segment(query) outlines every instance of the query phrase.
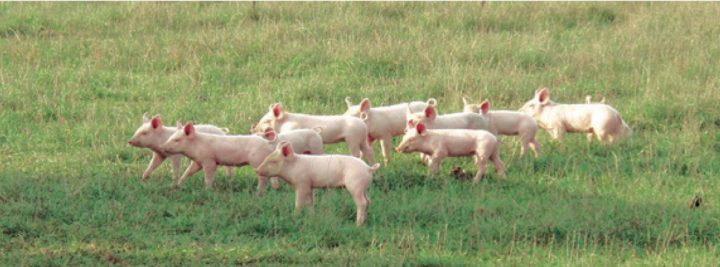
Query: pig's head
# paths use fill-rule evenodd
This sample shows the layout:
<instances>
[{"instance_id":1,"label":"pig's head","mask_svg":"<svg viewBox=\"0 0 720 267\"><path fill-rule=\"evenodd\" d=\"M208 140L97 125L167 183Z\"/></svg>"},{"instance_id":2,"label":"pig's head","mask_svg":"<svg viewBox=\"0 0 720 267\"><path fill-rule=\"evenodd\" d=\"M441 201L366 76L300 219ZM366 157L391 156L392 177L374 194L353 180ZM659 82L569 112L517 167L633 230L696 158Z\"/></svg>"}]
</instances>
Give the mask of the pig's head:
<instances>
[{"instance_id":1,"label":"pig's head","mask_svg":"<svg viewBox=\"0 0 720 267\"><path fill-rule=\"evenodd\" d=\"M397 152L404 153L419 151L418 144L423 141L418 139L421 139L427 135L427 128L423 122L419 122L419 123L408 129L403 137L402 141L396 149ZM410 127L410 125L407 126Z\"/></svg>"},{"instance_id":2,"label":"pig's head","mask_svg":"<svg viewBox=\"0 0 720 267\"><path fill-rule=\"evenodd\" d=\"M524 106L519 109L519 111L530 115L537 120L541 116L545 109L554 104L552 101L550 101L548 90L547 88L544 88L536 90L535 97L527 102Z\"/></svg>"},{"instance_id":3,"label":"pig's head","mask_svg":"<svg viewBox=\"0 0 720 267\"><path fill-rule=\"evenodd\" d=\"M160 149L168 153L181 153L189 148L195 140L196 136L196 132L193 123L189 121L189 123L173 134L164 144L160 146Z\"/></svg>"},{"instance_id":4,"label":"pig's head","mask_svg":"<svg viewBox=\"0 0 720 267\"><path fill-rule=\"evenodd\" d=\"M281 142L276 149L276 150L267 156L260 166L257 167L255 171L260 176L280 176L286 165L286 164L295 160L295 154L291 144L287 142Z\"/></svg>"},{"instance_id":5,"label":"pig's head","mask_svg":"<svg viewBox=\"0 0 720 267\"><path fill-rule=\"evenodd\" d=\"M135 133L128 141L129 144L133 146L142 148L146 147L159 146L165 141L160 133L161 133L163 125L160 115L155 115L152 120L148 119L147 112L143 116L143 125L138 128Z\"/></svg>"},{"instance_id":6,"label":"pig's head","mask_svg":"<svg viewBox=\"0 0 720 267\"><path fill-rule=\"evenodd\" d=\"M348 96L345 100L348 106L348 110L343 115L350 116L361 118L361 114L365 113L368 114L371 107L370 99L366 98L361 101L359 105L353 105Z\"/></svg>"},{"instance_id":7,"label":"pig's head","mask_svg":"<svg viewBox=\"0 0 720 267\"><path fill-rule=\"evenodd\" d=\"M411 128L416 126L420 122L427 123L435 120L437 116L437 111L433 106L429 105L421 112L413 113L409 104L406 109L406 132L410 130Z\"/></svg>"},{"instance_id":8,"label":"pig's head","mask_svg":"<svg viewBox=\"0 0 720 267\"><path fill-rule=\"evenodd\" d=\"M277 103L270 105L268 113L262 117L258 124L254 127L254 131L259 132L264 132L268 127L272 127L274 129L278 129L278 125L281 124L285 117L285 111L281 103Z\"/></svg>"},{"instance_id":9,"label":"pig's head","mask_svg":"<svg viewBox=\"0 0 720 267\"><path fill-rule=\"evenodd\" d=\"M489 102L487 99L483 102L480 104L470 104L465 96L463 98L464 107L463 111L466 112L476 113L483 114L487 114L489 111Z\"/></svg>"}]
</instances>

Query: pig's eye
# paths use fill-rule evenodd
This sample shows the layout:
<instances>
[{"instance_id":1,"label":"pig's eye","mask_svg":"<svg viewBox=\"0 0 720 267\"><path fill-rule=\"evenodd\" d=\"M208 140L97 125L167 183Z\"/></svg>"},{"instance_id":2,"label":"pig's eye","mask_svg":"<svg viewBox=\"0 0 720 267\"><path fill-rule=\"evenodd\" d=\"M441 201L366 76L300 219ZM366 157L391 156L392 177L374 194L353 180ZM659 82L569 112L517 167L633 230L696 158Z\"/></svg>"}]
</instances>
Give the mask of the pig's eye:
<instances>
[{"instance_id":1,"label":"pig's eye","mask_svg":"<svg viewBox=\"0 0 720 267\"><path fill-rule=\"evenodd\" d=\"M174 142L179 142L180 140L181 139L178 139L174 140Z\"/></svg>"},{"instance_id":2,"label":"pig's eye","mask_svg":"<svg viewBox=\"0 0 720 267\"><path fill-rule=\"evenodd\" d=\"M147 132L143 132L142 135L147 135L149 133Z\"/></svg>"}]
</instances>

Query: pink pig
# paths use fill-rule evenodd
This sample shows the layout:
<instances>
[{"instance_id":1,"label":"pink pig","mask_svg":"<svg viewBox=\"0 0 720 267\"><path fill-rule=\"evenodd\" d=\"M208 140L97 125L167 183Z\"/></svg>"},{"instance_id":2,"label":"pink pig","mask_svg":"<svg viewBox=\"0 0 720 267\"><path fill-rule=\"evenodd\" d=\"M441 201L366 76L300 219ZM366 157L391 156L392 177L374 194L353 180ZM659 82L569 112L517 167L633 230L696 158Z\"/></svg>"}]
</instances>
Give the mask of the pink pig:
<instances>
[{"instance_id":1,"label":"pink pig","mask_svg":"<svg viewBox=\"0 0 720 267\"><path fill-rule=\"evenodd\" d=\"M323 147L322 138L319 134L323 132L321 127L316 127L312 129L300 129L288 131L278 134L270 127L266 128L264 133L256 133L257 135L267 139L272 148L276 149L279 144L283 142L289 142L293 147L294 151L298 151L302 154L320 155L323 154Z\"/></svg>"},{"instance_id":2,"label":"pink pig","mask_svg":"<svg viewBox=\"0 0 720 267\"><path fill-rule=\"evenodd\" d=\"M390 154L392 147L392 139L394 136L403 135L405 127L405 110L408 105L413 112L421 112L428 106L436 106L437 102L433 97L427 101L427 103L418 101L387 106L379 107L371 107L370 99L366 98L361 101L359 105L353 105L348 96L345 100L348 105L348 109L344 115L362 118L365 122L367 126L369 135L368 142L372 145L374 141L379 138L384 159L385 165L389 165L390 161Z\"/></svg>"},{"instance_id":3,"label":"pink pig","mask_svg":"<svg viewBox=\"0 0 720 267\"><path fill-rule=\"evenodd\" d=\"M299 210L303 205L314 206L313 188L346 188L352 196L357 207L357 225L360 226L364 223L370 202L367 191L373 177L372 172L378 169L380 164L376 163L371 168L358 158L341 155L305 155L295 154L292 145L286 142L281 142L273 153L269 155L255 171L261 176L278 176L296 189L296 209Z\"/></svg>"},{"instance_id":4,"label":"pink pig","mask_svg":"<svg viewBox=\"0 0 720 267\"><path fill-rule=\"evenodd\" d=\"M176 132L176 128L164 127L160 115L155 115L151 121L148 117L147 111L143 116L143 125L137 129L132 138L127 141L130 145L141 148L148 148L154 152L152 160L143 175L141 180L145 181L157 167L159 167L167 158L171 159L173 172L173 180L178 181L182 155L167 153L158 148L167 141L171 135ZM224 136L229 130L226 128L220 128L210 125L196 125L197 131L209 134L214 134ZM232 171L231 167L227 167L227 173L228 177L232 177Z\"/></svg>"},{"instance_id":5,"label":"pink pig","mask_svg":"<svg viewBox=\"0 0 720 267\"><path fill-rule=\"evenodd\" d=\"M467 156L475 156L478 169L477 173L473 180L473 183L478 183L487 170L487 159L491 160L495 166L500 178L504 178L504 165L499 155L500 144L495 136L489 132L484 130L428 130L423 121L419 123L406 132L401 143L395 150L402 153L416 152L420 152L430 155L430 172L435 175L439 172L441 163L444 158L448 156L456 157Z\"/></svg>"},{"instance_id":6,"label":"pink pig","mask_svg":"<svg viewBox=\"0 0 720 267\"><path fill-rule=\"evenodd\" d=\"M595 134L600 142L611 144L615 141L632 135L632 131L622 119L618 112L609 105L601 104L560 104L550 101L549 94L547 88L543 88L536 90L535 97L526 103L519 111L526 113L534 117L538 123L540 127L550 132L554 138L563 143L566 132L577 133L588 133L588 142L592 142L592 134Z\"/></svg>"},{"instance_id":7,"label":"pink pig","mask_svg":"<svg viewBox=\"0 0 720 267\"><path fill-rule=\"evenodd\" d=\"M233 166L241 166L250 165L254 167L259 166L262 162L273 150L266 140L261 137L252 135L246 136L241 135L221 136L206 134L197 132L192 122L190 122L181 130L176 131L160 149L169 153L181 153L189 158L193 161L187 172L179 179L178 184L182 184L187 178L204 168L204 177L207 190L212 188L213 178L218 165ZM266 176L259 176L258 195L261 196L267 180ZM278 189L279 185L276 179L272 179L273 188Z\"/></svg>"},{"instance_id":8,"label":"pink pig","mask_svg":"<svg viewBox=\"0 0 720 267\"><path fill-rule=\"evenodd\" d=\"M367 141L367 128L365 124L361 119L353 117L339 115L333 116L326 116L310 115L286 112L280 103L270 105L270 111L263 117L255 128L255 131L260 131L264 132L266 128L270 127L281 133L292 130L299 129L311 129L317 127L322 127L321 136L324 144L330 144L342 142L346 142L351 151L351 155L355 157L366 156L371 165L375 163L374 153Z\"/></svg>"},{"instance_id":9,"label":"pink pig","mask_svg":"<svg viewBox=\"0 0 720 267\"><path fill-rule=\"evenodd\" d=\"M521 156L524 156L529 146L533 150L537 159L541 147L535 138L538 128L537 123L533 117L527 114L515 111L500 110L490 111L488 99L480 104L469 104L466 97L463 98L464 108L464 112L480 113L485 118L488 124L488 131L496 135L519 135L521 140Z\"/></svg>"},{"instance_id":10,"label":"pink pig","mask_svg":"<svg viewBox=\"0 0 720 267\"><path fill-rule=\"evenodd\" d=\"M428 129L475 129L488 130L487 120L480 115L475 113L457 113L441 115L438 115L437 110L432 106L427 106L423 112L413 112L408 105L406 108L406 129L416 126L419 122L423 122Z\"/></svg>"}]
</instances>

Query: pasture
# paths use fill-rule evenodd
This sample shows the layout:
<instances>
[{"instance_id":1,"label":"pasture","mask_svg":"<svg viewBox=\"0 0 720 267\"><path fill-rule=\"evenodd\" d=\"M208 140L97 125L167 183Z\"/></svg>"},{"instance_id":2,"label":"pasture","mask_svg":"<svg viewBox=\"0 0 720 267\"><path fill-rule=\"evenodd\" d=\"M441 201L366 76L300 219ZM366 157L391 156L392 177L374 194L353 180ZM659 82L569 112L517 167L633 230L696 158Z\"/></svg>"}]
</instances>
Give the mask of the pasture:
<instances>
[{"instance_id":1,"label":"pasture","mask_svg":"<svg viewBox=\"0 0 720 267\"><path fill-rule=\"evenodd\" d=\"M720 121L718 105L720 80L719 3L530 3L478 2L464 3L348 2L334 3L216 2L36 3L4 2L0 4L0 238L0 263L14 266L173 265L423 265L578 265L629 266L648 265L695 266L720 264L720 185ZM463 95L476 104L489 98L492 109L518 110L541 87L549 87L551 100L561 103L582 103L589 94L597 102L604 96L634 131L633 141L612 145L588 144L584 134L568 134L565 144L556 143L544 129L538 132L542 155L520 157L518 138L505 137L501 156L508 170L503 181L492 167L477 186L448 174L454 166L475 173L471 158L446 159L438 178L429 178L417 155L393 153L393 163L378 170L368 193L372 201L364 227L355 227L355 204L345 190L315 190L315 212L294 213L294 190L282 181L280 192L267 187L265 197L255 197L257 177L250 167L236 168L233 178L219 170L212 190L205 190L200 172L179 187L172 184L170 163L164 163L145 183L139 180L153 153L126 143L142 122L142 113L161 114L167 124L179 119L228 127L233 134L247 134L273 103L282 102L288 111L311 114L343 114L346 96L356 103L368 96L375 107L436 97L440 114L461 112ZM348 154L343 143L325 146L326 153ZM696 195L703 199L702 205L691 210L688 205ZM377 160L382 160L378 143L374 147Z\"/></svg>"}]
</instances>

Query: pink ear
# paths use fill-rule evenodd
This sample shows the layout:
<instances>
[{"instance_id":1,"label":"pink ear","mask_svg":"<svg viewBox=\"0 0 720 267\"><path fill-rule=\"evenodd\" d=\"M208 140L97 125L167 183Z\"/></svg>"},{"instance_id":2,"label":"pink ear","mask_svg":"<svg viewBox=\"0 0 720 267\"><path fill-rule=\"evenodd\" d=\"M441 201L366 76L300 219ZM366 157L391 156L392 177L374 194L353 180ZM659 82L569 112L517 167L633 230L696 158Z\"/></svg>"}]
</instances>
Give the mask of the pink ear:
<instances>
[{"instance_id":1,"label":"pink ear","mask_svg":"<svg viewBox=\"0 0 720 267\"><path fill-rule=\"evenodd\" d=\"M468 104L468 102L466 97L463 97L462 99L463 101L463 103L466 107Z\"/></svg>"},{"instance_id":2,"label":"pink ear","mask_svg":"<svg viewBox=\"0 0 720 267\"><path fill-rule=\"evenodd\" d=\"M272 128L268 127L265 131L265 137L270 141L275 141L276 135L276 134Z\"/></svg>"},{"instance_id":3,"label":"pink ear","mask_svg":"<svg viewBox=\"0 0 720 267\"><path fill-rule=\"evenodd\" d=\"M143 123L147 123L149 122L148 113L149 112L145 112L143 115Z\"/></svg>"},{"instance_id":4,"label":"pink ear","mask_svg":"<svg viewBox=\"0 0 720 267\"><path fill-rule=\"evenodd\" d=\"M160 115L155 115L157 116L154 116L151 122L151 126L155 129L156 129L162 126L162 121L160 117Z\"/></svg>"},{"instance_id":5,"label":"pink ear","mask_svg":"<svg viewBox=\"0 0 720 267\"><path fill-rule=\"evenodd\" d=\"M360 104L360 110L363 112L368 112L371 106L370 100L367 98L364 98Z\"/></svg>"},{"instance_id":6,"label":"pink ear","mask_svg":"<svg viewBox=\"0 0 720 267\"><path fill-rule=\"evenodd\" d=\"M414 124L413 120L408 120L407 125L409 128L415 128L415 122Z\"/></svg>"},{"instance_id":7,"label":"pink ear","mask_svg":"<svg viewBox=\"0 0 720 267\"><path fill-rule=\"evenodd\" d=\"M538 94L538 98L539 102L543 104L547 104L549 100L549 94L547 90L547 88L544 88L540 90Z\"/></svg>"},{"instance_id":8,"label":"pink ear","mask_svg":"<svg viewBox=\"0 0 720 267\"><path fill-rule=\"evenodd\" d=\"M189 122L184 128L184 131L187 137L188 136L194 135L195 131L194 127L193 122Z\"/></svg>"},{"instance_id":9,"label":"pink ear","mask_svg":"<svg viewBox=\"0 0 720 267\"><path fill-rule=\"evenodd\" d=\"M278 103L272 108L273 112L273 115L278 118L283 115L284 111L284 109L280 103Z\"/></svg>"},{"instance_id":10,"label":"pink ear","mask_svg":"<svg viewBox=\"0 0 720 267\"><path fill-rule=\"evenodd\" d=\"M284 157L291 157L294 153L292 146L290 143L285 143L282 147L282 153Z\"/></svg>"},{"instance_id":11,"label":"pink ear","mask_svg":"<svg viewBox=\"0 0 720 267\"><path fill-rule=\"evenodd\" d=\"M482 114L487 114L489 111L489 102L490 101L486 100L482 103L481 103L480 107L482 111Z\"/></svg>"},{"instance_id":12,"label":"pink ear","mask_svg":"<svg viewBox=\"0 0 720 267\"><path fill-rule=\"evenodd\" d=\"M425 134L426 130L427 130L425 125L423 124L425 123L419 122L416 127L417 130L420 135L421 135Z\"/></svg>"},{"instance_id":13,"label":"pink ear","mask_svg":"<svg viewBox=\"0 0 720 267\"><path fill-rule=\"evenodd\" d=\"M426 116L429 120L433 120L436 118L437 114L437 112L435 108L431 106L427 106L429 107L426 107L425 112L424 110Z\"/></svg>"},{"instance_id":14,"label":"pink ear","mask_svg":"<svg viewBox=\"0 0 720 267\"><path fill-rule=\"evenodd\" d=\"M182 125L183 126L181 122L181 119L178 119L177 122L177 129L182 129Z\"/></svg>"}]
</instances>

